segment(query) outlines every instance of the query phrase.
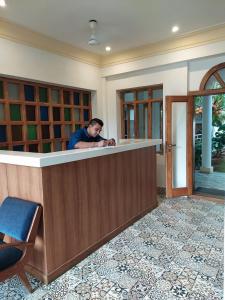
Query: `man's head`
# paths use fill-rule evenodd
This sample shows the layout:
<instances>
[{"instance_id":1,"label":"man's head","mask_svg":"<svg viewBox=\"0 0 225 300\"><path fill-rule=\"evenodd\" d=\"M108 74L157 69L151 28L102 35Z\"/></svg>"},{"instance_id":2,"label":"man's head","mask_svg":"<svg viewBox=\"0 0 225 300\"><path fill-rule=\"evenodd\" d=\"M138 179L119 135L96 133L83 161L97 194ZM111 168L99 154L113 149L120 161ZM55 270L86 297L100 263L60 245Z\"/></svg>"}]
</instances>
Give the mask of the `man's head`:
<instances>
[{"instance_id":1,"label":"man's head","mask_svg":"<svg viewBox=\"0 0 225 300\"><path fill-rule=\"evenodd\" d=\"M90 136L95 137L100 134L101 131L104 124L103 125L103 121L97 118L93 118L95 119L91 119L88 125L88 133Z\"/></svg>"}]
</instances>

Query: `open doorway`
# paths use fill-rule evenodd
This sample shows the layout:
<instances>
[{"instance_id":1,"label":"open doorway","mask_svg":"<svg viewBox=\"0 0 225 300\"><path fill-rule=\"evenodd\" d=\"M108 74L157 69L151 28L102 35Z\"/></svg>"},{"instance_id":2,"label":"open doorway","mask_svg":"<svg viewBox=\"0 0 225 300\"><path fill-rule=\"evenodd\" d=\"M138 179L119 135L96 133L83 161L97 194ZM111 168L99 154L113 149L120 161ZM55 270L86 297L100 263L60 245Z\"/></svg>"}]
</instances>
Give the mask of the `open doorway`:
<instances>
[{"instance_id":1,"label":"open doorway","mask_svg":"<svg viewBox=\"0 0 225 300\"><path fill-rule=\"evenodd\" d=\"M194 97L194 146L194 181L193 179L194 187L194 194L208 195L219 198L225 199L225 94L217 94L219 95L198 96Z\"/></svg>"}]
</instances>

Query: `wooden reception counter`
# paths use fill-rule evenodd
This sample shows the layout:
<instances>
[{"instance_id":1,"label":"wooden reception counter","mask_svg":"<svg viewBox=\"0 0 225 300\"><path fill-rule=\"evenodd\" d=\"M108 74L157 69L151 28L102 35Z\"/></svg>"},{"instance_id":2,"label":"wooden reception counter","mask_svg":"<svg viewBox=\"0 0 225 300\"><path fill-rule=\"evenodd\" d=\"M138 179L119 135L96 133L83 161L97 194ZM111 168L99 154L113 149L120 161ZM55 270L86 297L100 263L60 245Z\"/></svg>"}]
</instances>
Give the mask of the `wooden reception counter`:
<instances>
[{"instance_id":1,"label":"wooden reception counter","mask_svg":"<svg viewBox=\"0 0 225 300\"><path fill-rule=\"evenodd\" d=\"M50 282L135 221L142 216L157 206L156 195L156 160L155 145L160 144L161 140L124 140L115 147L64 151L45 154L37 153L28 153L8 151L0 151L0 201L9 195L41 203L43 207L43 216L35 246L28 270L46 283Z\"/></svg>"}]
</instances>

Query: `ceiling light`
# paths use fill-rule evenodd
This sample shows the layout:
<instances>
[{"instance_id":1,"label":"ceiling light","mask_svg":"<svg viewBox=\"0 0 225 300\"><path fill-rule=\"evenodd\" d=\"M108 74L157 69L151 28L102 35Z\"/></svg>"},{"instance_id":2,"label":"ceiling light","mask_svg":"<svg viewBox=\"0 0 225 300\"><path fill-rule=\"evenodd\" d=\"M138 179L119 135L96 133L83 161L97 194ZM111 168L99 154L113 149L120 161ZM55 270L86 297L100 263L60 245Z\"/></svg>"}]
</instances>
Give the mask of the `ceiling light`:
<instances>
[{"instance_id":1,"label":"ceiling light","mask_svg":"<svg viewBox=\"0 0 225 300\"><path fill-rule=\"evenodd\" d=\"M6 7L6 5L5 0L0 0L0 7Z\"/></svg>"},{"instance_id":2,"label":"ceiling light","mask_svg":"<svg viewBox=\"0 0 225 300\"><path fill-rule=\"evenodd\" d=\"M106 46L105 49L108 53L109 52L111 51L111 47L110 46Z\"/></svg>"},{"instance_id":3,"label":"ceiling light","mask_svg":"<svg viewBox=\"0 0 225 300\"><path fill-rule=\"evenodd\" d=\"M177 26L173 26L172 29L173 34L174 33L179 31L179 27Z\"/></svg>"}]
</instances>

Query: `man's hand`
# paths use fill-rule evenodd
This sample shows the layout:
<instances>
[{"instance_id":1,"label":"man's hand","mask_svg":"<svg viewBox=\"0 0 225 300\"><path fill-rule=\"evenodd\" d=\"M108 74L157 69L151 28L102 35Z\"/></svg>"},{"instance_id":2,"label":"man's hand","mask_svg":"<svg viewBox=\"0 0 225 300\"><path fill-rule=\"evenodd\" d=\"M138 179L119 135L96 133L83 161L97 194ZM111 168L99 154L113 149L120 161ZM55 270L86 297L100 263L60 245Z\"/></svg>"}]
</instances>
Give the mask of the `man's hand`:
<instances>
[{"instance_id":1,"label":"man's hand","mask_svg":"<svg viewBox=\"0 0 225 300\"><path fill-rule=\"evenodd\" d=\"M110 139L107 141L109 146L115 146L116 144L115 139L113 138L111 139Z\"/></svg>"},{"instance_id":2,"label":"man's hand","mask_svg":"<svg viewBox=\"0 0 225 300\"><path fill-rule=\"evenodd\" d=\"M97 143L97 147L104 147L108 145L108 141L106 140L102 140L98 142Z\"/></svg>"}]
</instances>

